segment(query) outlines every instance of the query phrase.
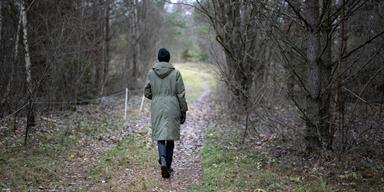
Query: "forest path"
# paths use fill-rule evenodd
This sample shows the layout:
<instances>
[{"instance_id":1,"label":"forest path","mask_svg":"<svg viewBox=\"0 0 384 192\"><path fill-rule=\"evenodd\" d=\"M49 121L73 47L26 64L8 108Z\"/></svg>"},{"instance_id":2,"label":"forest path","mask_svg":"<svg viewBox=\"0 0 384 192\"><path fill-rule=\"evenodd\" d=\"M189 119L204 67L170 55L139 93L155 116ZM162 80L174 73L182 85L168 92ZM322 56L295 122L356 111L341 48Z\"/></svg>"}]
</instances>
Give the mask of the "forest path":
<instances>
[{"instance_id":1,"label":"forest path","mask_svg":"<svg viewBox=\"0 0 384 192\"><path fill-rule=\"evenodd\" d=\"M189 106L186 123L181 126L181 139L175 143L175 147L173 167L175 171L170 179L161 178L160 167L157 162L157 144L150 141L147 131L150 125L149 102L146 103L145 111L138 121L133 125L128 125L130 132L135 133L132 137L122 138L135 140L141 143L146 142L145 149L134 149L123 155L135 156L136 154L139 158L132 158L126 165L124 169L119 170L112 176L97 182L91 187L91 191L154 191L187 191L189 188L200 184L202 174L200 151L203 144L203 135L206 128L212 115L212 102L210 98L215 81L212 73L206 71L208 66L201 64L179 64L175 66L181 71L187 90L187 98ZM131 142L126 145L137 145L137 142Z\"/></svg>"}]
</instances>

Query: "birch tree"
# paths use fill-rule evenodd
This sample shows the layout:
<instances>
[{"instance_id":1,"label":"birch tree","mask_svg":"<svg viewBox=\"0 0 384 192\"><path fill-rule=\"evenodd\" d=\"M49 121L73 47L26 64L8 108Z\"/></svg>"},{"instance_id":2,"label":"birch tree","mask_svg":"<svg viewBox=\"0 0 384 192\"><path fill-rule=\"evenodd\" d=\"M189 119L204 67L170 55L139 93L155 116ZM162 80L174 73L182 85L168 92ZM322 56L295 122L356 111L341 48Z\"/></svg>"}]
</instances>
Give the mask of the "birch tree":
<instances>
[{"instance_id":1,"label":"birch tree","mask_svg":"<svg viewBox=\"0 0 384 192\"><path fill-rule=\"evenodd\" d=\"M33 100L33 86L32 81L31 66L31 62L29 49L28 36L28 23L26 9L23 0L20 1L21 12L20 14L22 19L23 33L23 43L25 52L24 55L25 63L26 81L27 87L28 105L27 124L26 128L24 144L27 144L28 134L30 127L34 125L34 121Z\"/></svg>"}]
</instances>

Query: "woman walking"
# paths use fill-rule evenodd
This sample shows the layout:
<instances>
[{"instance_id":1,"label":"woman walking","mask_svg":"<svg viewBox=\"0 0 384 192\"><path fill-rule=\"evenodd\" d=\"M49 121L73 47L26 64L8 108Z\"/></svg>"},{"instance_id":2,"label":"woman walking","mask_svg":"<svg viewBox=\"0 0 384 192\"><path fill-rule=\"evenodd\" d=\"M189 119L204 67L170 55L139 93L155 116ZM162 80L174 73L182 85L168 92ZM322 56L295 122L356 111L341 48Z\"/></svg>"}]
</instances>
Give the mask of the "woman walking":
<instances>
[{"instance_id":1,"label":"woman walking","mask_svg":"<svg viewBox=\"0 0 384 192\"><path fill-rule=\"evenodd\" d=\"M148 73L145 85L144 92L145 97L151 100L151 117L152 139L158 142L159 162L161 169L161 174L163 178L170 178L170 173L174 171L171 166L172 164L174 145L174 141L180 139L180 124L184 123L186 119L186 112L188 109L187 103L185 97L185 89L181 74L173 65L169 63L170 57L170 53L165 48L161 48L158 53L158 61Z\"/></svg>"}]
</instances>

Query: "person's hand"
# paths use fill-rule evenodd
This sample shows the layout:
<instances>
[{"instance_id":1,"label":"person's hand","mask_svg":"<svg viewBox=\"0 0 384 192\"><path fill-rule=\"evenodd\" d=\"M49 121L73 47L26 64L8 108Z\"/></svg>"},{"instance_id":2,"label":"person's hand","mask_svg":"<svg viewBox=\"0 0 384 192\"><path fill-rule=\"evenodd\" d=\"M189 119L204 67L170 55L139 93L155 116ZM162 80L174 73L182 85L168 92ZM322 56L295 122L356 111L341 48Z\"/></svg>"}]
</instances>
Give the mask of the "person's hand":
<instances>
[{"instance_id":1,"label":"person's hand","mask_svg":"<svg viewBox=\"0 0 384 192\"><path fill-rule=\"evenodd\" d=\"M184 124L184 123L186 119L186 112L185 111L181 111L180 120L180 124Z\"/></svg>"}]
</instances>

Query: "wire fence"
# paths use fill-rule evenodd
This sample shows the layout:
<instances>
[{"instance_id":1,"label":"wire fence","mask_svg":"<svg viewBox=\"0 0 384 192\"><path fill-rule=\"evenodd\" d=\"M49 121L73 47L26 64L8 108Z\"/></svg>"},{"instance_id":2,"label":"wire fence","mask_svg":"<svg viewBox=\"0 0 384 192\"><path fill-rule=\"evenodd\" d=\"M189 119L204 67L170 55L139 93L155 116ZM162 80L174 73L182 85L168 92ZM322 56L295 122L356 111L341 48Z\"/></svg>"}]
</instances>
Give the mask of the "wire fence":
<instances>
[{"instance_id":1,"label":"wire fence","mask_svg":"<svg viewBox=\"0 0 384 192\"><path fill-rule=\"evenodd\" d=\"M38 101L34 101L33 104L42 104L40 105L49 104L79 104L79 102L86 103L98 102L104 99L114 97L121 95L126 94L126 89L124 89L111 94L110 94L106 96L101 96L97 98L89 99L85 100L65 101L54 101L50 102ZM2 123L25 108L28 106L28 102L25 103L25 104L13 112L9 114L1 119L0 118L0 123ZM142 93L143 90L141 89L136 89L132 90L129 90L129 93L133 93L135 94Z\"/></svg>"}]
</instances>

